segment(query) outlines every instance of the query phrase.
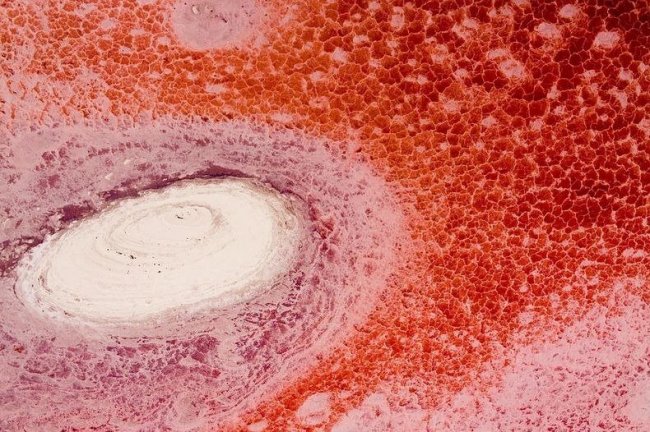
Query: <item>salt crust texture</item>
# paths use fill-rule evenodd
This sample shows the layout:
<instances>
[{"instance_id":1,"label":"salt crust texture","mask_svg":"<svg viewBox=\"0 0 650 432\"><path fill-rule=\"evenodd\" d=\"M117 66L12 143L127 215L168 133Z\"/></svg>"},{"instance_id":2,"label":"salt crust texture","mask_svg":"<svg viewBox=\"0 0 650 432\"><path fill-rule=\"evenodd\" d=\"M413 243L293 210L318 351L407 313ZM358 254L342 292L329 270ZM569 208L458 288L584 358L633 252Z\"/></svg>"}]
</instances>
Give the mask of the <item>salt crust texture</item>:
<instances>
[{"instance_id":1,"label":"salt crust texture","mask_svg":"<svg viewBox=\"0 0 650 432\"><path fill-rule=\"evenodd\" d=\"M95 127L63 127L16 136L11 146L16 150L9 163L17 174L0 199L2 207L11 210L2 232L2 257L0 342L5 349L0 357L0 405L4 406L0 427L19 429L107 426L121 430L142 428L192 430L232 417L272 392L291 375L309 368L322 352L331 348L369 313L382 289L389 285L397 252L405 256L402 215L384 181L377 178L361 159L335 152L329 143L298 134L235 122L219 124L168 121L122 130ZM222 176L252 177L294 201L308 234L298 246L297 254L286 274L251 299L225 307L216 307L200 312L181 308L136 324L127 322L103 326L68 313L54 319L15 294L16 265L30 248L84 216L98 217L118 200L183 179L215 178ZM53 157L43 163L42 152L52 151Z\"/></svg>"},{"instance_id":2,"label":"salt crust texture","mask_svg":"<svg viewBox=\"0 0 650 432\"><path fill-rule=\"evenodd\" d=\"M272 190L250 181L227 178L215 181L188 181L122 201L98 214L52 236L31 251L30 256L20 267L17 287L25 299L50 314L76 316L101 323L138 321L179 307L197 309L210 304L224 306L250 298L260 290L271 286L277 277L289 270L295 258L303 227L288 201Z\"/></svg>"},{"instance_id":3,"label":"salt crust texture","mask_svg":"<svg viewBox=\"0 0 650 432\"><path fill-rule=\"evenodd\" d=\"M437 407L447 413L428 429L444 430L444 425L480 422L463 404L443 405L505 348L519 349L508 341L526 326L543 326L546 320L530 321L535 315L561 321L530 343L533 348L593 310L615 279L635 277L640 284L627 287L647 304L649 298L648 170L649 106L650 23L646 2L577 0L553 2L528 1L408 2L397 8L394 1L264 2L268 9L290 7L287 19L265 19L268 44L253 50L235 43L227 50L195 50L181 42L170 22L170 9L176 1L108 0L81 6L76 1L16 0L0 8L0 34L8 53L0 56L1 134L25 127L113 120L119 128L160 116L200 116L210 121L244 118L272 122L353 143L399 192L417 253L365 323L307 372L299 368L278 394L271 392L233 429L219 422L218 430L281 432L306 429L313 421L326 430L363 410L364 430L383 425L372 421L388 411L404 415L393 426L399 431L422 430L422 415ZM537 424L546 412L549 425L581 418L592 401L616 422L598 424L590 430L643 430L643 380L628 371L644 370L648 357L627 356L631 344L612 344L597 322L610 316L609 306L585 317L596 320L581 361L598 365L599 348L613 346L619 359L601 372L567 381L564 371L547 370L556 386L538 386L543 402L556 395L551 404L515 412L501 424ZM28 146L14 140L0 146L0 177L5 184L25 181L35 163L16 169L20 157L49 167L81 149L59 152L44 138ZM5 238L24 233L20 244L0 251L10 265L18 251L43 238L42 226L15 219L15 208L1 208L0 231ZM145 408L153 417L170 408L177 416L173 430L188 429L202 410L190 396L171 405L167 397ZM628 298L630 328L642 331L625 337L642 342L647 320ZM102 176L121 175L121 149L99 149L116 155L114 163L96 166L97 184ZM31 359L39 346L21 346L2 336L0 352L16 350ZM50 177L39 177L44 195L57 190L61 177L49 170ZM31 362L24 379L38 380L43 368ZM98 368L92 375L110 381L116 370ZM64 220L87 208L65 207ZM572 304L579 304L568 321L563 313ZM42 412L51 412L51 406L41 403ZM58 224L58 212L47 224Z\"/></svg>"},{"instance_id":4,"label":"salt crust texture","mask_svg":"<svg viewBox=\"0 0 650 432\"><path fill-rule=\"evenodd\" d=\"M542 315L522 313L522 328L514 334L508 346L495 345L495 355L474 377L471 383L449 396L434 409L423 408L414 396L400 389L400 385L389 380L365 397L358 406L346 412L331 428L332 432L353 432L361 430L369 432L508 431L601 431L616 432L621 431L642 432L650 429L650 378L650 344L650 331L645 324L650 320L650 309L644 300L629 293L628 289L643 286L645 281L638 279L623 279L617 281L602 297L602 304L591 308L568 326L549 320ZM329 402L334 396L327 393L318 393L307 398L296 413L298 425L307 428L316 418L320 425L332 419ZM567 317L580 308L577 304L562 312Z\"/></svg>"},{"instance_id":5,"label":"salt crust texture","mask_svg":"<svg viewBox=\"0 0 650 432\"><path fill-rule=\"evenodd\" d=\"M232 46L256 42L260 43L262 38L259 29L265 14L263 6L252 0L204 0L200 1L180 0L171 7L170 22L176 36L183 45L190 49L199 51L228 48Z\"/></svg>"}]
</instances>

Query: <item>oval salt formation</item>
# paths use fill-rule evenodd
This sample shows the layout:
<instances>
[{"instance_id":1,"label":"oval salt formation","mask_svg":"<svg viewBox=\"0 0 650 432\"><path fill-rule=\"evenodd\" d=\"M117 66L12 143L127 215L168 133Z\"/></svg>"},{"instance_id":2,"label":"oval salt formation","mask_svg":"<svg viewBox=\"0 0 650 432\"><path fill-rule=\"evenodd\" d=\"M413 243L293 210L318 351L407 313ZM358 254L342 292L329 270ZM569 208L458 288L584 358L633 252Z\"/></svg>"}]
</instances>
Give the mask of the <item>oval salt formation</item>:
<instances>
[{"instance_id":1,"label":"oval salt formation","mask_svg":"<svg viewBox=\"0 0 650 432\"><path fill-rule=\"evenodd\" d=\"M80 317L92 321L128 322L142 320L179 307L222 306L248 298L261 289L269 286L276 277L287 271L294 257L302 232L302 225L288 198L258 182L243 179L228 178L212 181L184 181L160 190L146 192L139 197L123 200L100 213L53 235L37 247L21 267L18 285L25 296L51 313Z\"/></svg>"},{"instance_id":2,"label":"oval salt formation","mask_svg":"<svg viewBox=\"0 0 650 432\"><path fill-rule=\"evenodd\" d=\"M269 395L312 368L333 348L343 342L378 307L400 268L398 261L413 256L403 212L393 189L350 146L297 132L242 122L196 122L163 119L133 128L60 127L18 135L11 147L28 149L18 143L44 143L69 158L65 163L44 166L26 150L11 157L30 177L8 184L0 200L20 224L4 242L0 262L0 401L4 390L11 400L3 406L0 429L61 430L109 427L113 430L229 430L222 425L241 418ZM221 271L201 280L195 257L210 254L213 266L233 255L249 265L238 273L244 285L219 285L229 267L220 264ZM224 248L235 247L223 235L246 247L247 254L215 252L220 241ZM56 280L53 264L70 268L79 279ZM301 412L305 422L319 422L322 418L309 403ZM59 180L44 195L41 179L54 176ZM219 192L219 200L201 195L210 186ZM131 308L131 316L116 315L117 305ZM129 279L137 273L139 282L124 286L114 283ZM155 265L169 251L165 269ZM23 379L41 381L37 390ZM99 296L101 283L113 288ZM87 242L70 241L82 233ZM205 247L203 237L210 238L212 247Z\"/></svg>"}]
</instances>

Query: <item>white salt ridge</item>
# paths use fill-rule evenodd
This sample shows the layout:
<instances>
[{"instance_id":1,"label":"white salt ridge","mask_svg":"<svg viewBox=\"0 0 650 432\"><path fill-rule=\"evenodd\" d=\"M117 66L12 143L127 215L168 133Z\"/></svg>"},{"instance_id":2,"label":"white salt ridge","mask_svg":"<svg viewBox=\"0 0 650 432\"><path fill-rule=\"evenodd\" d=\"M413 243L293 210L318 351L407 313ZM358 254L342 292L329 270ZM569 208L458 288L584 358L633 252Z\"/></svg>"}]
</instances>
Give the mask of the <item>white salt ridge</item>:
<instances>
[{"instance_id":1,"label":"white salt ridge","mask_svg":"<svg viewBox=\"0 0 650 432\"><path fill-rule=\"evenodd\" d=\"M185 181L158 191L150 191L137 198L127 199L102 212L50 237L37 247L20 268L18 285L27 299L51 313L64 313L94 321L132 321L145 319L178 307L203 304L221 306L246 299L263 287L268 287L276 277L288 271L293 261L302 232L302 226L289 201L276 192L256 182L238 179L224 179L212 181Z\"/></svg>"}]
</instances>

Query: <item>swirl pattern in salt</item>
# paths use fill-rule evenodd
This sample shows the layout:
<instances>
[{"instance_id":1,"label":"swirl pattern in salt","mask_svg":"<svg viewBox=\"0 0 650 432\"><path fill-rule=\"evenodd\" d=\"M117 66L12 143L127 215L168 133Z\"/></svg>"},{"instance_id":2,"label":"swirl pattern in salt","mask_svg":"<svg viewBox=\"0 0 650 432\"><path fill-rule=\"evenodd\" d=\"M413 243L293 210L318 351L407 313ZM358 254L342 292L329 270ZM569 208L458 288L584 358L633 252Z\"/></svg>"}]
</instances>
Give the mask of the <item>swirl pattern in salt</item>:
<instances>
[{"instance_id":1,"label":"swirl pattern in salt","mask_svg":"<svg viewBox=\"0 0 650 432\"><path fill-rule=\"evenodd\" d=\"M128 128L89 126L60 127L23 133L12 141L13 156L8 162L16 174L0 198L0 208L8 209L7 222L0 227L0 345L16 347L0 354L0 405L4 406L0 429L53 430L108 427L114 430L200 430L224 426L311 368L315 368L326 353L335 351L381 303L404 265L409 264L413 248L397 193L356 150L354 144L321 139L302 133L243 122L212 123L207 121L165 119ZM232 230L219 228L225 220L244 224L235 232L240 246L262 258L239 256L257 276L239 268L239 278L261 281L257 289L248 283L220 291L214 277L182 270L179 261L194 267L190 257L200 252L192 239L207 235L216 242L206 252L217 251L216 241ZM70 250L56 253L58 266L84 266L73 271L79 278L56 282L51 272L37 298L26 296L24 265L47 262L34 256L35 251L53 253L55 243ZM229 204L201 202L193 191L177 201L163 204L162 195L192 185L229 185L243 194ZM134 272L139 282L106 296L106 304L92 304L102 291L89 285L125 281L125 271ZM62 242L63 236L82 232L86 223L103 228L87 230L87 244ZM137 293L146 286L162 295L145 294L151 305L134 307ZM243 207L247 201L258 216L227 214L224 210ZM61 287L85 296L76 306L74 299L62 300ZM165 247L171 254L164 262L166 270L155 265ZM175 284L169 274L156 278L174 269L178 278L187 277L187 283ZM142 211L123 211L133 204L148 202ZM126 305L128 313L114 311L105 305ZM51 151L58 156L44 164L41 155ZM261 230L253 239L243 240L250 230ZM111 265L111 271L91 270L101 265ZM232 259L237 247L220 256ZM54 297L45 290L60 285ZM220 222L214 226L208 221L217 216ZM104 217L112 223L96 225ZM135 256L119 256L113 249ZM272 223L264 230L258 223ZM204 294L192 293L192 285Z\"/></svg>"},{"instance_id":2,"label":"swirl pattern in salt","mask_svg":"<svg viewBox=\"0 0 650 432\"><path fill-rule=\"evenodd\" d=\"M18 285L27 299L49 313L71 315L94 321L138 321L178 307L194 307L208 304L222 306L247 299L262 288L269 286L277 276L288 270L294 258L302 226L288 199L255 181L228 178L214 181L184 181L160 190L149 191L138 197L120 201L110 208L50 237L35 249L19 270L20 278Z\"/></svg>"}]
</instances>

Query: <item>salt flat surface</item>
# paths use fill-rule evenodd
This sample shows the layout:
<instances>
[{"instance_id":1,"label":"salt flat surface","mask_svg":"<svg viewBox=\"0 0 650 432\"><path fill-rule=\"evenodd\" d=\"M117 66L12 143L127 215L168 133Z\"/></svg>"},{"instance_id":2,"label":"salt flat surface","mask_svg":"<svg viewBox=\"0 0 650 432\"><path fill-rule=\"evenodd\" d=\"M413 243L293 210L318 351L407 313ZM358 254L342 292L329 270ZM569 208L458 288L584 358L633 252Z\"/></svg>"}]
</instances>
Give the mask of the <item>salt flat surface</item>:
<instances>
[{"instance_id":1,"label":"salt flat surface","mask_svg":"<svg viewBox=\"0 0 650 432\"><path fill-rule=\"evenodd\" d=\"M238 179L225 179L210 181L185 181L161 190L145 192L142 196L121 201L105 211L51 236L34 250L21 267L19 285L27 299L49 313L64 313L96 321L119 321L140 320L174 308L208 302L221 306L247 298L262 287L269 286L273 279L287 270L294 257L296 245L301 235L301 225L286 198L256 182Z\"/></svg>"}]
</instances>

